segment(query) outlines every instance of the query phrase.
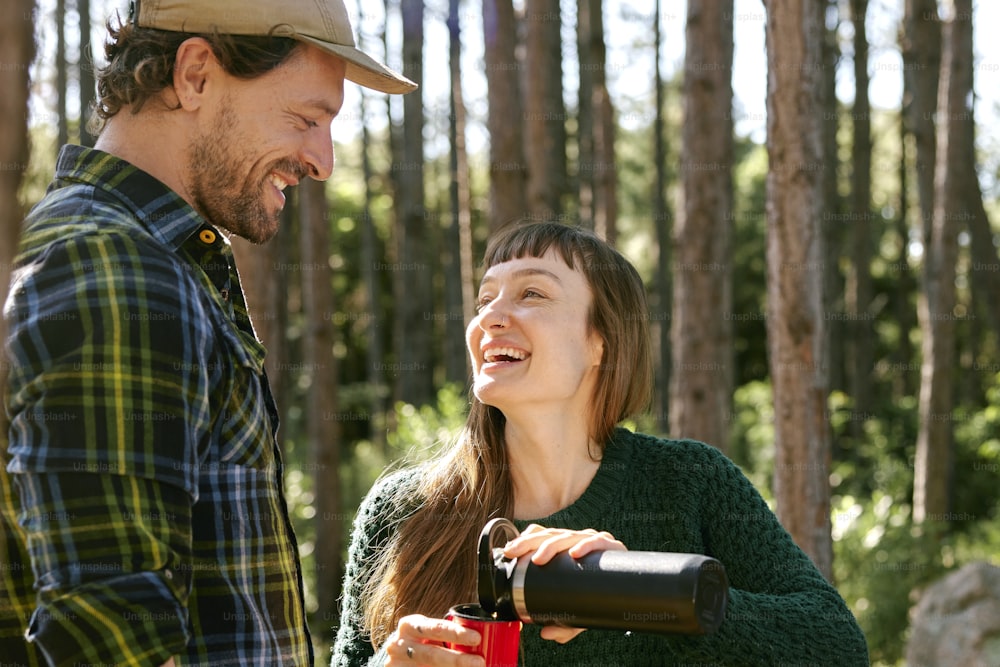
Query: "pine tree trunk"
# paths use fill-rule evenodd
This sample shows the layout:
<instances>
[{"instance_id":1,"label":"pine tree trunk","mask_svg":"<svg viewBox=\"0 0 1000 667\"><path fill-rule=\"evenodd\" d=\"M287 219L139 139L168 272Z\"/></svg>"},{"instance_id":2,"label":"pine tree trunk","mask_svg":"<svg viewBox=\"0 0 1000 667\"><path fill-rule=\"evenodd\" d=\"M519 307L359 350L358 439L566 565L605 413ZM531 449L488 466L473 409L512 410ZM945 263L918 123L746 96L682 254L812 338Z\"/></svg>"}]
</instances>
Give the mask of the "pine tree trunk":
<instances>
[{"instance_id":1,"label":"pine tree trunk","mask_svg":"<svg viewBox=\"0 0 1000 667\"><path fill-rule=\"evenodd\" d=\"M461 34L459 0L449 0L450 64L451 85L450 92L450 188L451 214L446 233L446 275L458 278L443 281L446 293L445 348L445 377L448 382L465 385L469 378L470 369L464 341L465 322L471 320L473 315L473 295L471 213L469 182L469 170L465 139L466 117L462 87L461 60Z\"/></svg>"},{"instance_id":2,"label":"pine tree trunk","mask_svg":"<svg viewBox=\"0 0 1000 667\"><path fill-rule=\"evenodd\" d=\"M592 7L595 3L591 0L577 0L577 49L579 68L578 82L577 135L577 171L578 215L581 226L593 230L595 218L595 112L594 105L596 94L594 79L598 66L597 56L593 49Z\"/></svg>"},{"instance_id":3,"label":"pine tree trunk","mask_svg":"<svg viewBox=\"0 0 1000 667\"><path fill-rule=\"evenodd\" d=\"M522 127L522 111L521 86L519 77L520 65L515 56L515 47L518 28L511 0L482 0L485 52L484 56L488 89L488 127L490 138L490 204L489 227L492 232L510 221L524 217L527 212L527 174Z\"/></svg>"},{"instance_id":4,"label":"pine tree trunk","mask_svg":"<svg viewBox=\"0 0 1000 667\"><path fill-rule=\"evenodd\" d=\"M653 416L660 431L667 432L669 421L669 402L668 397L670 381L671 351L670 327L672 286L670 269L672 226L666 198L666 158L664 92L665 88L660 69L660 57L662 38L660 26L661 16L661 0L656 0L654 24L654 78L656 105L653 130L654 134L655 183L653 195L654 209L654 223L658 254L655 270L655 302L651 311L652 322L657 342L657 362L655 379Z\"/></svg>"},{"instance_id":5,"label":"pine tree trunk","mask_svg":"<svg viewBox=\"0 0 1000 667\"><path fill-rule=\"evenodd\" d=\"M766 186L768 220L767 263L768 267L767 316L769 360L774 396L776 446L774 484L777 514L789 532L827 578L832 577L832 543L830 529L830 437L826 406L828 381L825 362L827 350L823 286L823 238L821 224L823 209L823 56L824 12L822 4L787 0L766 0L768 72L767 114L769 167Z\"/></svg>"},{"instance_id":6,"label":"pine tree trunk","mask_svg":"<svg viewBox=\"0 0 1000 667\"><path fill-rule=\"evenodd\" d=\"M607 85L606 68L606 49L604 41L602 0L591 0L591 50L595 57L596 65L594 80L593 105L595 116L594 139L594 153L596 161L593 172L594 194L594 230L614 246L617 236L617 174L615 148L615 125L614 110Z\"/></svg>"},{"instance_id":7,"label":"pine tree trunk","mask_svg":"<svg viewBox=\"0 0 1000 667\"><path fill-rule=\"evenodd\" d=\"M397 229L398 265L392 268L396 285L397 362L392 371L397 380L398 399L410 404L423 405L434 401L433 376L433 320L427 316L434 312L432 270L439 262L431 260L427 239L428 233L425 213L423 130L424 126L422 88L403 96L404 115L403 120L402 163L393 165L397 172L399 215ZM424 6L422 0L402 0L403 54L407 76L418 85L422 82L423 34Z\"/></svg>"},{"instance_id":8,"label":"pine tree trunk","mask_svg":"<svg viewBox=\"0 0 1000 667\"><path fill-rule=\"evenodd\" d=\"M66 0L57 0L55 13L56 27L56 45L55 64L56 68L57 132L57 138L56 151L60 150L62 146L69 142L68 121L66 108L68 85L66 46Z\"/></svg>"},{"instance_id":9,"label":"pine tree trunk","mask_svg":"<svg viewBox=\"0 0 1000 667\"><path fill-rule=\"evenodd\" d=\"M825 309L829 312L841 310L844 291L843 278L839 267L845 227L839 220L840 200L838 177L838 153L839 109L836 91L836 73L841 51L837 35L840 21L839 16L838 0L825 0L828 13L834 13L838 18L836 25L827 28L824 33L823 104L825 111L822 124L824 155L828 156L826 166L822 171L823 189L825 206L822 224L825 248L824 271ZM846 381L844 376L846 337L842 320L830 319L828 323L828 350L826 358L829 365L829 389L846 391Z\"/></svg>"},{"instance_id":10,"label":"pine tree trunk","mask_svg":"<svg viewBox=\"0 0 1000 667\"><path fill-rule=\"evenodd\" d=\"M12 166L0 170L0 211L6 212L0 221L0 294L7 295L12 263L18 245L23 211L18 198L18 192L29 161L28 126L29 67L34 57L35 46L33 36L35 14L33 0L13 0L0 6L0 61L9 65L0 69L0 121L4 127L0 134L0 164ZM4 340L6 321L0 317L0 340ZM0 364L0 371L7 367Z\"/></svg>"},{"instance_id":11,"label":"pine tree trunk","mask_svg":"<svg viewBox=\"0 0 1000 667\"><path fill-rule=\"evenodd\" d=\"M905 0L902 54L904 63L904 75L909 80L908 88L912 95L907 120L908 127L915 140L917 185L922 225L922 240L926 243L930 237L930 227L934 212L934 178L936 159L936 132L934 120L938 102L939 73L941 69L942 45L941 25L937 14L937 0Z\"/></svg>"},{"instance_id":12,"label":"pine tree trunk","mask_svg":"<svg viewBox=\"0 0 1000 667\"><path fill-rule=\"evenodd\" d=\"M381 370L385 363L382 340L384 323L381 319L383 310L379 301L381 292L375 265L379 256L374 224L371 213L373 195L371 187L373 172L369 155L371 142L367 122L362 122L361 156L364 185L364 201L361 225L361 276L364 283L365 299L367 307L366 318L366 349L367 371L366 378L370 393L368 421L369 425L368 436L378 449L388 454L385 433L386 392ZM360 112L363 119L367 119L367 96L363 91L359 91ZM362 6L359 0L359 13Z\"/></svg>"},{"instance_id":13,"label":"pine tree trunk","mask_svg":"<svg viewBox=\"0 0 1000 667\"><path fill-rule=\"evenodd\" d=\"M873 367L873 320L870 308L872 297L872 281L870 269L872 250L871 177L871 125L868 92L868 44L865 24L868 0L851 0L851 18L854 28L854 54L855 98L852 117L853 123L852 168L852 201L849 221L851 248L851 267L846 285L845 306L851 351L851 391L854 407L851 424L853 435L862 437L863 414L872 404L871 380Z\"/></svg>"},{"instance_id":14,"label":"pine tree trunk","mask_svg":"<svg viewBox=\"0 0 1000 667\"><path fill-rule=\"evenodd\" d=\"M963 198L968 192L966 180L973 171L967 166L973 158L964 136L970 115L966 103L972 89L972 51L971 0L956 0L954 6L955 18L944 23L942 57L938 93L936 149L937 162L934 173L934 207L929 242L925 246L922 292L918 301L918 312L922 333L922 356L917 445L914 467L914 522L947 523L952 471L952 422L955 351L955 322L957 298L955 280L958 251L958 232L969 211Z\"/></svg>"},{"instance_id":15,"label":"pine tree trunk","mask_svg":"<svg viewBox=\"0 0 1000 667\"><path fill-rule=\"evenodd\" d=\"M9 0L0 4L0 62L5 65L0 71L0 162L6 168L0 169L0 224L0 294L5 298L9 289L12 265L18 245L23 214L18 192L29 161L28 125L29 70L35 54L34 32L36 17L34 0ZM25 536L22 526L7 524L8 513L0 513L0 566L5 569L6 591L0 599L0 645L4 650L3 661L9 664L34 666L45 664L44 658L36 647L23 640L30 610L15 608L9 603L11 594L30 600L33 581L29 558L23 547ZM0 464L0 502L8 502L16 492L4 464ZM7 452L8 424L6 411L0 409L0 452ZM0 396L5 392L8 362L0 345ZM0 341L6 340L6 320L0 316ZM16 534L22 539L11 539Z\"/></svg>"},{"instance_id":16,"label":"pine tree trunk","mask_svg":"<svg viewBox=\"0 0 1000 667\"><path fill-rule=\"evenodd\" d=\"M79 90L80 98L80 145L93 146L95 137L86 129L96 94L93 67L93 50L91 42L91 22L90 17L91 5L90 0L77 0L80 34Z\"/></svg>"},{"instance_id":17,"label":"pine tree trunk","mask_svg":"<svg viewBox=\"0 0 1000 667\"><path fill-rule=\"evenodd\" d=\"M566 152L565 107L563 103L560 0L525 0L525 25L526 29L525 62L529 64L525 69L525 111L524 134L528 171L527 195L530 214L533 219L551 219L561 214L561 196L566 190Z\"/></svg>"},{"instance_id":18,"label":"pine tree trunk","mask_svg":"<svg viewBox=\"0 0 1000 667\"><path fill-rule=\"evenodd\" d=\"M914 358L910 334L915 325L916 314L911 305L916 288L908 258L909 230L907 219L909 191L907 133L905 122L900 117L899 132L900 145L899 180L899 199L895 230L897 241L896 267L892 274L895 291L895 319L900 330L899 341L892 353L891 360L897 370L892 373L893 395L895 399L912 396L916 393L915 373L910 372L909 368ZM908 112L907 106L910 102L909 85L904 83L904 107L902 111L903 118Z\"/></svg>"},{"instance_id":19,"label":"pine tree trunk","mask_svg":"<svg viewBox=\"0 0 1000 667\"><path fill-rule=\"evenodd\" d=\"M732 124L733 0L710 0L688 4L681 167L684 204L675 228L672 326L673 356L670 397L672 433L701 440L727 450L733 381L732 320L727 316L732 310L731 270L733 129Z\"/></svg>"},{"instance_id":20,"label":"pine tree trunk","mask_svg":"<svg viewBox=\"0 0 1000 667\"><path fill-rule=\"evenodd\" d=\"M338 379L336 359L333 353L336 334L332 315L335 311L332 276L329 260L331 246L325 184L308 178L300 187L300 242L302 261L302 301L305 326L303 332L303 368L310 381L307 397L306 428L313 482L316 536L314 554L316 595L318 602L316 616L323 619L337 619L341 575L341 544L346 525L341 511L339 474L340 442L337 396Z\"/></svg>"}]
</instances>

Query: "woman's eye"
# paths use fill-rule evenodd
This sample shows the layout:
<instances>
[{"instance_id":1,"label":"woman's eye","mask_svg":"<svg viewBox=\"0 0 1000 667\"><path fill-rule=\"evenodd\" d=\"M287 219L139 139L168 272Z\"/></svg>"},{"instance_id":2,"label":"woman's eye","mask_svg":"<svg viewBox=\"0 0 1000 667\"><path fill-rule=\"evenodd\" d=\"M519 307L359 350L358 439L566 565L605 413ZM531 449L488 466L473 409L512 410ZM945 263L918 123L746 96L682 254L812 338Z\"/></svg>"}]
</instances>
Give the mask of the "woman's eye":
<instances>
[{"instance_id":1,"label":"woman's eye","mask_svg":"<svg viewBox=\"0 0 1000 667\"><path fill-rule=\"evenodd\" d=\"M477 300L475 308L477 312L481 311L484 307L490 303L492 297L481 297Z\"/></svg>"}]
</instances>

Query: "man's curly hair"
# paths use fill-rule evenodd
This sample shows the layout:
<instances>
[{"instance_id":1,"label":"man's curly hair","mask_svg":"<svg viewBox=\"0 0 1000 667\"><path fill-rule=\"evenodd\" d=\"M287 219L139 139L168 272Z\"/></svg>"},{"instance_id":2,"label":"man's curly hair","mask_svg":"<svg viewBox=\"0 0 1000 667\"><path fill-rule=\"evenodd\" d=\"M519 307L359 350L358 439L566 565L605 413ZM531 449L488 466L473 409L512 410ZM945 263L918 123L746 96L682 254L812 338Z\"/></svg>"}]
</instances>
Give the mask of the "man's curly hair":
<instances>
[{"instance_id":1,"label":"man's curly hair","mask_svg":"<svg viewBox=\"0 0 1000 667\"><path fill-rule=\"evenodd\" d=\"M106 121L127 106L133 114L139 112L148 100L173 84L173 74L177 49L186 40L192 37L202 37L208 41L214 54L226 72L237 77L249 79L262 75L284 62L300 43L290 38L267 36L244 36L215 33L203 34L168 31L138 27L117 17L117 27L110 18L107 23L109 35L105 43L105 54L108 64L96 70L97 100L87 128L95 135L99 134Z\"/></svg>"}]
</instances>

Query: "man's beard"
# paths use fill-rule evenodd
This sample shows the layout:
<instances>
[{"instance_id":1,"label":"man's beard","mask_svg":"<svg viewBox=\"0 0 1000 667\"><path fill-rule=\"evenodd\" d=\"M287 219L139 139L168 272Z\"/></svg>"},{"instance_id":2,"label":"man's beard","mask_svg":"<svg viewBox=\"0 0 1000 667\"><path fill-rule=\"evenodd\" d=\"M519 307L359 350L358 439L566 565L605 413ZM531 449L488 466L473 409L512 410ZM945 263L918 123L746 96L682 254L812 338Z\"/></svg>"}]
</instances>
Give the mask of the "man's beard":
<instances>
[{"instance_id":1,"label":"man's beard","mask_svg":"<svg viewBox=\"0 0 1000 667\"><path fill-rule=\"evenodd\" d=\"M271 187L267 175L275 170L301 178L306 170L296 161L286 159L274 162L260 175L260 180L253 182L249 174L242 176L241 166L255 164L249 150L258 143L236 132L236 115L231 106L227 104L222 109L210 132L194 138L187 151L190 181L190 193L196 209L211 223L255 244L265 243L277 233L281 210L271 211L265 206L265 187Z\"/></svg>"}]
</instances>

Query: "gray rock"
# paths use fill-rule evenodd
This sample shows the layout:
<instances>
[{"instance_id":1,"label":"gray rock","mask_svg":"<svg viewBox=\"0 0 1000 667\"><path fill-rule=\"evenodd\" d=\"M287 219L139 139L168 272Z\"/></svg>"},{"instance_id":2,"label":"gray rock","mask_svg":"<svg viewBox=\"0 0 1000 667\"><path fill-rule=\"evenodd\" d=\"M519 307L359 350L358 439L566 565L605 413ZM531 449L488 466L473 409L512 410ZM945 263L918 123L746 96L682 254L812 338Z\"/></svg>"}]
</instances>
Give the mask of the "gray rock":
<instances>
[{"instance_id":1,"label":"gray rock","mask_svg":"<svg viewBox=\"0 0 1000 667\"><path fill-rule=\"evenodd\" d=\"M906 653L907 666L912 667L1000 667L1000 568L985 562L972 562L927 587L910 613L911 631Z\"/></svg>"}]
</instances>

